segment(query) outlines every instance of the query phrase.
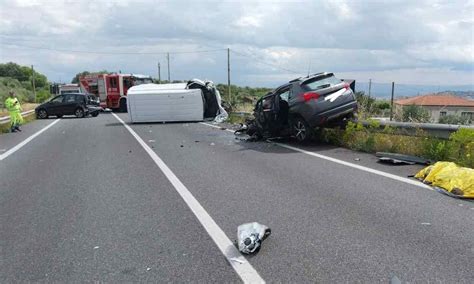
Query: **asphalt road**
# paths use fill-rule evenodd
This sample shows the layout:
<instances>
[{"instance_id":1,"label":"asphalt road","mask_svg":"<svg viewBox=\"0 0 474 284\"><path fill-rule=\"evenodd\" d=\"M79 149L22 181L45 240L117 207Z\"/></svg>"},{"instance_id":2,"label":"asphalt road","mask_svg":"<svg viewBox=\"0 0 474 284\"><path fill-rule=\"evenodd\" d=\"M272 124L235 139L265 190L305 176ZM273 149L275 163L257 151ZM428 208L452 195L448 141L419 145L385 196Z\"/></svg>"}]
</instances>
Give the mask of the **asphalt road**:
<instances>
[{"instance_id":1,"label":"asphalt road","mask_svg":"<svg viewBox=\"0 0 474 284\"><path fill-rule=\"evenodd\" d=\"M205 209L231 241L235 239L237 225L251 221L258 221L271 227L272 235L264 242L259 254L246 258L263 279L269 282L317 282L326 283L355 282L388 282L393 275L405 282L473 283L474 279L474 203L451 198L427 189L292 150L267 142L247 142L236 139L232 133L197 123L129 125L155 152ZM0 248L0 283L37 281L44 282L239 282L240 278L197 218L150 156L125 127L111 114L103 113L99 117L83 119L64 118L12 154L0 160ZM392 166L379 164L373 156L344 149L314 144L302 147L287 141L278 141L308 151L404 177L417 171L420 166ZM27 137L51 123L53 119L33 122L25 126L23 133L0 135L0 156ZM119 114L124 121L128 121L127 114Z\"/></svg>"}]
</instances>

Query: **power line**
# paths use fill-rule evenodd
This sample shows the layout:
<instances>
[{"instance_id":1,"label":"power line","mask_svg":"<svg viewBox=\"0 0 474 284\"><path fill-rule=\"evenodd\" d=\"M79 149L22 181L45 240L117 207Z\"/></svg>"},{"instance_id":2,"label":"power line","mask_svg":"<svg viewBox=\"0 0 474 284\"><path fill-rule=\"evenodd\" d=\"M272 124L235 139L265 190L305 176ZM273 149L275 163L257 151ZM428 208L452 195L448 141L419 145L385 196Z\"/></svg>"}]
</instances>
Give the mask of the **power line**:
<instances>
[{"instance_id":1,"label":"power line","mask_svg":"<svg viewBox=\"0 0 474 284\"><path fill-rule=\"evenodd\" d=\"M187 51L163 52L120 52L102 51L80 50L59 49L46 47L35 46L21 45L14 43L0 43L0 45L17 47L24 48L53 51L58 52L80 53L87 54L95 54L118 55L155 55L178 54L183 54L202 53L206 53L220 51L225 51L226 49L201 50Z\"/></svg>"}]
</instances>

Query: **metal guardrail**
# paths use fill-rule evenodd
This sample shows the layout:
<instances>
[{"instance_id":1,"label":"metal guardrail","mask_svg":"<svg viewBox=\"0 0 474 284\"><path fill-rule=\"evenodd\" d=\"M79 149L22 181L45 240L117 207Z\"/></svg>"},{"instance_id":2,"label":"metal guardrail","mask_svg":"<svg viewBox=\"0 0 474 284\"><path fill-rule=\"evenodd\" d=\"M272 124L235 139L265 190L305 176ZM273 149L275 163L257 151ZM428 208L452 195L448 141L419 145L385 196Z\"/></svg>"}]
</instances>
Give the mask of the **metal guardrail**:
<instances>
[{"instance_id":1,"label":"metal guardrail","mask_svg":"<svg viewBox=\"0 0 474 284\"><path fill-rule=\"evenodd\" d=\"M394 127L396 133L401 134L413 136L418 134L419 130L422 130L430 136L435 138L448 139L451 134L461 128L466 128L474 130L474 125L456 125L448 124L426 123L420 123L400 122L378 119L373 119L379 123L381 130L386 126ZM233 114L240 116L247 116L252 114L249 112L233 112ZM370 121L360 121L364 126L368 126L372 124Z\"/></svg>"},{"instance_id":2,"label":"metal guardrail","mask_svg":"<svg viewBox=\"0 0 474 284\"><path fill-rule=\"evenodd\" d=\"M474 125L457 125L447 124L425 123L419 123L401 122L380 120L376 120L380 125L381 128L388 126L392 127L396 129L397 133L409 135L417 135L418 130L422 130L432 137L440 138L444 139L448 139L451 133L455 132L461 128L466 128L474 130ZM372 123L369 121L360 121L364 126L368 126Z\"/></svg>"},{"instance_id":3,"label":"metal guardrail","mask_svg":"<svg viewBox=\"0 0 474 284\"><path fill-rule=\"evenodd\" d=\"M0 124L5 124L9 122L10 121L10 117L8 116L4 116L6 117L0 117ZM26 116L30 114L35 112L35 110L31 110L27 111L21 113L22 116Z\"/></svg>"}]
</instances>

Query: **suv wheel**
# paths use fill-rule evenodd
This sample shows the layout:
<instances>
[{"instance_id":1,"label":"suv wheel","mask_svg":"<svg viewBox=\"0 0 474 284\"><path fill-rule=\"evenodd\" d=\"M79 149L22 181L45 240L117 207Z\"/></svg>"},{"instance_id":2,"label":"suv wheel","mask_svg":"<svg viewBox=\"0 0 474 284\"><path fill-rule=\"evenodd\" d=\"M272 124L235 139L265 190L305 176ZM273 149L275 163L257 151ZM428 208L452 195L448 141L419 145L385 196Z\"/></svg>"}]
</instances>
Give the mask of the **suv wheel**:
<instances>
[{"instance_id":1,"label":"suv wheel","mask_svg":"<svg viewBox=\"0 0 474 284\"><path fill-rule=\"evenodd\" d=\"M45 119L48 118L48 114L46 110L44 109L40 109L38 112L37 117L41 119Z\"/></svg>"},{"instance_id":2,"label":"suv wheel","mask_svg":"<svg viewBox=\"0 0 474 284\"><path fill-rule=\"evenodd\" d=\"M75 116L79 118L83 118L85 116L84 111L82 108L77 108L75 111Z\"/></svg>"},{"instance_id":3,"label":"suv wheel","mask_svg":"<svg viewBox=\"0 0 474 284\"><path fill-rule=\"evenodd\" d=\"M312 131L309 126L303 118L298 117L293 120L292 125L292 133L297 140L297 141L301 143L306 142L310 140L312 135Z\"/></svg>"}]
</instances>

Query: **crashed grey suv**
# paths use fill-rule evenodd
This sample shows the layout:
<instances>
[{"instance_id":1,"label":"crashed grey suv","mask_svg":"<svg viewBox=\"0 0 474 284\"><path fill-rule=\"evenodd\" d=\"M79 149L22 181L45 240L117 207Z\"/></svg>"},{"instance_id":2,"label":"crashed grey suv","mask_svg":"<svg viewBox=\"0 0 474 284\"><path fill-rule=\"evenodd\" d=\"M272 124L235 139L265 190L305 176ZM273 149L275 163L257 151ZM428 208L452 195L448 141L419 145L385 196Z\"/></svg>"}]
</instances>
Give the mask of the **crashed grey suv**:
<instances>
[{"instance_id":1,"label":"crashed grey suv","mask_svg":"<svg viewBox=\"0 0 474 284\"><path fill-rule=\"evenodd\" d=\"M308 141L311 138L314 128L334 124L351 118L357 110L357 104L354 93L354 80L352 83L346 82L335 77L333 73L323 72L292 80L269 93L257 101L254 111L255 120L253 124L253 132L260 136L275 136L292 135L300 142ZM247 132L252 135L250 127Z\"/></svg>"}]
</instances>

